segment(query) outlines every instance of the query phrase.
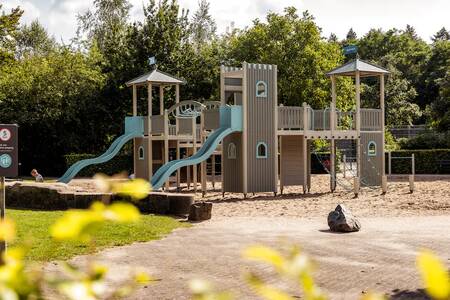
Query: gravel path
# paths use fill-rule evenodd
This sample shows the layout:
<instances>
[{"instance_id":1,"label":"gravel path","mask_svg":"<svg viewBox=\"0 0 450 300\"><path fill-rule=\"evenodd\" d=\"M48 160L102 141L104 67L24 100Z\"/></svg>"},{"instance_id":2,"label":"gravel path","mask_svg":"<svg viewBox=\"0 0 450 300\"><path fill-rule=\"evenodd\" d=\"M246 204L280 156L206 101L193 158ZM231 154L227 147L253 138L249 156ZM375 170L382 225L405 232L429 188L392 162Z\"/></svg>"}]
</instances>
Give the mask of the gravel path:
<instances>
[{"instance_id":1,"label":"gravel path","mask_svg":"<svg viewBox=\"0 0 450 300\"><path fill-rule=\"evenodd\" d=\"M423 294L417 290L422 287L415 265L417 250L425 247L433 250L450 266L450 234L442 234L450 227L450 216L429 216L425 217L390 217L362 218L362 232L348 234L335 234L327 231L327 226L323 219L303 219L288 217L218 217L188 229L179 229L162 240L108 249L93 258L109 266L111 284L125 279L129 271L137 268L145 271L161 280L140 290L131 299L189 299L187 283L190 279L197 278L207 279L221 289L231 290L235 294L237 299L255 299L242 279L243 273L250 268L259 272L272 283L287 288L293 296L301 296L293 285L279 282L273 277L269 269L241 259L241 251L248 245L261 244L277 247L284 244L298 244L317 262L316 281L332 299L357 299L364 293L371 290L389 294L395 299L423 299ZM90 257L82 256L74 259L75 263L82 264Z\"/></svg>"}]
</instances>

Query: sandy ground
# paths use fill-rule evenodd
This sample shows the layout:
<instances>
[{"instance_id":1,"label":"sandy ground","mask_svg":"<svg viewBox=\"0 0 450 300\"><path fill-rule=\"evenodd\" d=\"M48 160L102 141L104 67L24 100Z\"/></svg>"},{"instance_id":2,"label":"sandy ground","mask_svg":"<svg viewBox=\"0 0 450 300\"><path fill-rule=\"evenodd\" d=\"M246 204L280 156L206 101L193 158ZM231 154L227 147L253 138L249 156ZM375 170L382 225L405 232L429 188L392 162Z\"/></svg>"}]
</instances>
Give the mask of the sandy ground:
<instances>
[{"instance_id":1,"label":"sandy ground","mask_svg":"<svg viewBox=\"0 0 450 300\"><path fill-rule=\"evenodd\" d=\"M301 296L294 284L277 280L269 268L241 259L241 252L247 245L262 244L278 248L288 244L300 245L317 263L316 281L332 299L357 299L369 290L384 293L394 299L425 299L415 263L418 249L429 248L436 252L450 268L450 180L417 181L414 193L410 194L408 182L389 182L389 192L381 196L381 191L364 188L359 197L355 199L353 193L340 188L334 193L329 193L329 176L313 176L311 193L304 195L299 187L285 188L285 195L275 196L271 193L252 195L246 200L239 194L226 194L223 198L219 190L220 185L216 185L217 192L210 190L204 198L197 194L196 201L206 200L213 202L213 218L206 222L194 224L193 228L178 230L161 240L108 249L93 257L80 256L73 260L78 264L83 264L89 259L96 259L110 267L110 285L125 280L129 270L142 269L160 280L140 290L130 299L189 299L188 281L194 277L209 280L221 289L231 290L238 299L255 299L242 278L244 273L250 269L258 272L272 284L286 288L290 294L297 297ZM361 232L347 234L333 234L327 230L326 215L339 203L345 203L362 222ZM93 189L91 181L76 180L70 184L84 190ZM58 268L50 263L48 269Z\"/></svg>"},{"instance_id":2,"label":"sandy ground","mask_svg":"<svg viewBox=\"0 0 450 300\"><path fill-rule=\"evenodd\" d=\"M338 185L336 193L329 193L329 176L323 175L317 175L312 177L310 194L303 194L301 187L286 187L283 195L274 196L273 193L256 194L256 195L249 194L248 199L244 199L242 194L227 194L222 198L220 191L220 184L216 186L218 192L210 192L202 199L201 194L197 194L197 201L206 200L214 203L214 215L231 217L240 216L290 216L306 218L315 217L326 217L329 211L333 209L339 203L343 203L350 208L356 216L400 216L435 215L450 214L450 179L427 181L415 181L415 190L411 195L408 182L389 181L387 194L381 195L381 189L363 188L358 198L354 199L354 193Z\"/></svg>"},{"instance_id":3,"label":"sandy ground","mask_svg":"<svg viewBox=\"0 0 450 300\"><path fill-rule=\"evenodd\" d=\"M356 216L402 216L435 215L450 214L450 177L423 181L419 177L415 184L415 191L410 193L409 183L405 181L388 181L388 193L381 196L381 189L362 188L359 197L355 199L353 191L350 191L339 185L334 193L329 193L329 175L313 175L311 182L312 186L309 194L303 194L301 186L285 187L283 195L270 193L247 194L248 198L244 199L243 194L226 193L223 198L220 189L220 183L216 183L215 190L209 182L207 195L202 197L199 183L195 201L210 201L214 203L213 216L236 217L264 216L268 217L277 216L289 216L305 218L320 217L326 217L329 211L335 208L338 203L342 203L349 207ZM70 189L82 191L96 191L95 185L92 180L76 179L69 184ZM339 181L347 186L352 182L342 177ZM192 194L192 185L189 191L183 185L183 192Z\"/></svg>"}]
</instances>

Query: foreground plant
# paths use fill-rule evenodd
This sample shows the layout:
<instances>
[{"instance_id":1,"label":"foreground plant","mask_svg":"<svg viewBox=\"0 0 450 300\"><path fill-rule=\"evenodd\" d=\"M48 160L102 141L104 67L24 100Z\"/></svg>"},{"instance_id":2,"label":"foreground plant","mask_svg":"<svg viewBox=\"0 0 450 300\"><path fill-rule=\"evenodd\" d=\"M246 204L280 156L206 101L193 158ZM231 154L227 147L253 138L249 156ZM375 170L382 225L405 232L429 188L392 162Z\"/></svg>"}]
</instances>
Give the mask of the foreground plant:
<instances>
[{"instance_id":1,"label":"foreground plant","mask_svg":"<svg viewBox=\"0 0 450 300\"><path fill-rule=\"evenodd\" d=\"M94 262L90 263L86 271L66 262L62 263L62 275L48 274L42 274L42 267L35 264L26 264L24 258L28 247L9 248L8 251L3 253L3 263L0 267L0 298L9 300L24 299L43 299L43 287L52 285L59 294L61 298L90 300L103 299L115 299L127 296L139 286L149 283L153 280L146 274L142 272L136 272L130 275L129 279L113 288L107 287L105 279L107 272L107 268ZM50 234L54 239L64 241L75 240L90 244L94 247L94 229L105 222L128 223L140 220L140 213L133 204L119 202L108 205L96 201L88 210L70 210L64 213L62 217L57 220L50 229ZM141 180L123 181L114 181L104 176L96 178L97 183L102 185L108 191L128 196L136 200L146 197L150 190L150 185L146 182ZM0 221L0 240L11 242L15 237L15 224L9 219Z\"/></svg>"},{"instance_id":2,"label":"foreground plant","mask_svg":"<svg viewBox=\"0 0 450 300\"><path fill-rule=\"evenodd\" d=\"M450 276L446 268L439 258L432 253L432 252L428 250L424 250L417 256L417 265L419 269L421 276L426 288L428 295L434 299L441 300L450 300Z\"/></svg>"}]
</instances>

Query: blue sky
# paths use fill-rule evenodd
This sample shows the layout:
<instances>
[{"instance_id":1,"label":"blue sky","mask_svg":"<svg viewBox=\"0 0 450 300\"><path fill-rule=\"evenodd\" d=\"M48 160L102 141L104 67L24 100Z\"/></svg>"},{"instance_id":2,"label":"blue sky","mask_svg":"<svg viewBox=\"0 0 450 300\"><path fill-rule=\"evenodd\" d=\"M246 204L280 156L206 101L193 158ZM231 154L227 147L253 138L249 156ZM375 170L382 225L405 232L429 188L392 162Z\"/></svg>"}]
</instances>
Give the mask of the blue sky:
<instances>
[{"instance_id":1,"label":"blue sky","mask_svg":"<svg viewBox=\"0 0 450 300\"><path fill-rule=\"evenodd\" d=\"M364 34L371 28L405 28L406 24L412 24L420 36L428 41L432 35L444 26L450 30L450 0L210 0L211 6L211 13L216 20L219 32L224 32L233 21L236 27L241 28L251 25L251 21L256 18L263 19L268 11L281 12L285 6L294 6L301 11L308 10L315 16L317 23L323 30L323 35L327 36L332 32L336 33L340 38L344 37L351 26L360 35ZM20 5L25 11L23 22L28 23L35 19L40 21L56 39L67 41L74 36L76 28L76 14L86 11L91 5L92 0L0 0L4 8L8 9ZM131 12L130 21L143 18L142 7L149 0L129 0L133 6ZM193 12L197 6L197 0L178 0L181 6Z\"/></svg>"}]
</instances>

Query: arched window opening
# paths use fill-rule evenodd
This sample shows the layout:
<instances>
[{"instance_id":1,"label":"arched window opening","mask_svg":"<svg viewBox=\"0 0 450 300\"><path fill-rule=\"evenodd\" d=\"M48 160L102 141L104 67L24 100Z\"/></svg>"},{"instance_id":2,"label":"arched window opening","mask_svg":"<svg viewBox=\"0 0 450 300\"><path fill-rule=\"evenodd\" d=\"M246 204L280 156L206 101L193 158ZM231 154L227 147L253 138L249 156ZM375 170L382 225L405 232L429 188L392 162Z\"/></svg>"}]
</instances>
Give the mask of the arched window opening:
<instances>
[{"instance_id":1,"label":"arched window opening","mask_svg":"<svg viewBox=\"0 0 450 300\"><path fill-rule=\"evenodd\" d=\"M377 154L376 143L374 141L370 141L368 144L368 156L376 156Z\"/></svg>"},{"instance_id":2,"label":"arched window opening","mask_svg":"<svg viewBox=\"0 0 450 300\"><path fill-rule=\"evenodd\" d=\"M233 143L229 143L228 146L227 153L228 155L227 154L228 159L236 159L236 145Z\"/></svg>"},{"instance_id":3,"label":"arched window opening","mask_svg":"<svg viewBox=\"0 0 450 300\"><path fill-rule=\"evenodd\" d=\"M143 146L140 146L138 150L138 159L140 160L144 160L144 150Z\"/></svg>"},{"instance_id":4,"label":"arched window opening","mask_svg":"<svg viewBox=\"0 0 450 300\"><path fill-rule=\"evenodd\" d=\"M261 142L260 141L257 145L256 150L256 154L257 158L267 158L267 145L265 143Z\"/></svg>"},{"instance_id":5,"label":"arched window opening","mask_svg":"<svg viewBox=\"0 0 450 300\"><path fill-rule=\"evenodd\" d=\"M267 84L263 81L258 81L256 85L256 97L267 97Z\"/></svg>"}]
</instances>

